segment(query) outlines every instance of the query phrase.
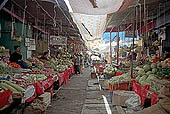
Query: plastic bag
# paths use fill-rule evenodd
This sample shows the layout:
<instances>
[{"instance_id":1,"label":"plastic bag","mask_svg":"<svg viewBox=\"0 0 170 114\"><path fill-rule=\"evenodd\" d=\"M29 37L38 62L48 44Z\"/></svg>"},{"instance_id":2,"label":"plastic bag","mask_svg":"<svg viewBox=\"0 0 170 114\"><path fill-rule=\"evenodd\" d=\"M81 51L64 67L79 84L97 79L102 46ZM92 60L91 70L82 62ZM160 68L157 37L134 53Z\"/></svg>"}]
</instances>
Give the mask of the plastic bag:
<instances>
[{"instance_id":1,"label":"plastic bag","mask_svg":"<svg viewBox=\"0 0 170 114\"><path fill-rule=\"evenodd\" d=\"M131 109L137 111L142 109L141 104L140 96L137 94L132 94L129 98L129 99L125 101L125 103L128 109Z\"/></svg>"}]
</instances>

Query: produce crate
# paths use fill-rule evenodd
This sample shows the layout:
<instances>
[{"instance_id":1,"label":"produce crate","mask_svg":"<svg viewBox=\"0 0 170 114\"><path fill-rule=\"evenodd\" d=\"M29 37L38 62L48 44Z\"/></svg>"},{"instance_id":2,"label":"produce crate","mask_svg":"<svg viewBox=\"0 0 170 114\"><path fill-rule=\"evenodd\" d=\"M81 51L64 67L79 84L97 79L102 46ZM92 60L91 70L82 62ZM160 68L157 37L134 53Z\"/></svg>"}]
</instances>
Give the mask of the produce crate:
<instances>
[{"instance_id":1,"label":"produce crate","mask_svg":"<svg viewBox=\"0 0 170 114\"><path fill-rule=\"evenodd\" d=\"M124 82L126 83L121 83L113 85L109 84L109 88L110 92L112 92L116 90L129 90L129 82Z\"/></svg>"}]
</instances>

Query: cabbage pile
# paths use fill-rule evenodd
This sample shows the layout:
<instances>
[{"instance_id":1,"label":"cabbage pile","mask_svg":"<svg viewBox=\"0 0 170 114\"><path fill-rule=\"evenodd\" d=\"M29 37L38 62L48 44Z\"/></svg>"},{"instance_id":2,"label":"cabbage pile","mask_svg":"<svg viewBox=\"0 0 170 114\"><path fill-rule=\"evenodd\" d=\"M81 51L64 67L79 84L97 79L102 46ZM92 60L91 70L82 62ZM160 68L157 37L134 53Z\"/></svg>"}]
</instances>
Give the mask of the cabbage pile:
<instances>
[{"instance_id":1,"label":"cabbage pile","mask_svg":"<svg viewBox=\"0 0 170 114\"><path fill-rule=\"evenodd\" d=\"M13 72L13 68L11 67L6 63L1 61L0 64L0 75L2 76L6 74L12 74Z\"/></svg>"},{"instance_id":2,"label":"cabbage pile","mask_svg":"<svg viewBox=\"0 0 170 114\"><path fill-rule=\"evenodd\" d=\"M139 72L138 70L138 76L136 77L136 81L140 83L142 86L149 85L151 84L151 80L156 79L157 75L157 64L153 63L151 65L147 64L142 67L144 68L138 68Z\"/></svg>"},{"instance_id":3,"label":"cabbage pile","mask_svg":"<svg viewBox=\"0 0 170 114\"><path fill-rule=\"evenodd\" d=\"M58 65L56 66L55 66L54 70L57 71L63 71L69 68L68 67L67 65Z\"/></svg>"},{"instance_id":4,"label":"cabbage pile","mask_svg":"<svg viewBox=\"0 0 170 114\"><path fill-rule=\"evenodd\" d=\"M111 74L115 75L115 74L117 70L118 69L111 66L109 66L105 68L104 71L105 74Z\"/></svg>"},{"instance_id":5,"label":"cabbage pile","mask_svg":"<svg viewBox=\"0 0 170 114\"><path fill-rule=\"evenodd\" d=\"M48 78L43 74L29 74L28 76L27 74L27 79L30 79L34 82L41 80L46 80Z\"/></svg>"},{"instance_id":6,"label":"cabbage pile","mask_svg":"<svg viewBox=\"0 0 170 114\"><path fill-rule=\"evenodd\" d=\"M112 77L109 81L109 84L113 85L121 83L130 82L131 80L131 78L129 74L127 73L125 73L119 76Z\"/></svg>"}]
</instances>

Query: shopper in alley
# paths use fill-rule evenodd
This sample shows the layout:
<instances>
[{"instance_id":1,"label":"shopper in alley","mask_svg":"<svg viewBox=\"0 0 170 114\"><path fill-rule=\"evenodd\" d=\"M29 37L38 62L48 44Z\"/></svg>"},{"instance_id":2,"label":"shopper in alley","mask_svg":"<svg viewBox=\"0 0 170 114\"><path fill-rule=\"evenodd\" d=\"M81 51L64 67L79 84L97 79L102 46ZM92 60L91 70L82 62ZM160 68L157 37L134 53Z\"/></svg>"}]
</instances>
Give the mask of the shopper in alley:
<instances>
[{"instance_id":1,"label":"shopper in alley","mask_svg":"<svg viewBox=\"0 0 170 114\"><path fill-rule=\"evenodd\" d=\"M75 56L75 74L80 74L80 57L77 53Z\"/></svg>"}]
</instances>

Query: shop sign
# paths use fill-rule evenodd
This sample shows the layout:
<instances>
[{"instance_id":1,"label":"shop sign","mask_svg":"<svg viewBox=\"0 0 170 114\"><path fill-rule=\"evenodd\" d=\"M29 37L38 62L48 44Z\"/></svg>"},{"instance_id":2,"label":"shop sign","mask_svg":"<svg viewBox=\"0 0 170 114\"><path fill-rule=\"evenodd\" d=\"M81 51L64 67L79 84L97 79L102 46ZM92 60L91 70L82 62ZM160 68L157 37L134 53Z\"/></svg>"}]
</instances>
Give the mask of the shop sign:
<instances>
[{"instance_id":1,"label":"shop sign","mask_svg":"<svg viewBox=\"0 0 170 114\"><path fill-rule=\"evenodd\" d=\"M32 37L33 33L32 26L29 24L28 23L27 30L27 37Z\"/></svg>"},{"instance_id":2,"label":"shop sign","mask_svg":"<svg viewBox=\"0 0 170 114\"><path fill-rule=\"evenodd\" d=\"M29 41L28 46L29 44L28 49L28 50L33 51L31 50L36 50L36 48L35 39L30 38Z\"/></svg>"},{"instance_id":3,"label":"shop sign","mask_svg":"<svg viewBox=\"0 0 170 114\"><path fill-rule=\"evenodd\" d=\"M128 30L130 31L125 31L125 37L131 38L135 37L136 38L137 36L136 32L137 33L135 30L135 36L134 35L134 31L132 30Z\"/></svg>"},{"instance_id":4,"label":"shop sign","mask_svg":"<svg viewBox=\"0 0 170 114\"><path fill-rule=\"evenodd\" d=\"M67 45L67 37L63 36L50 36L50 44L53 45Z\"/></svg>"}]
</instances>

